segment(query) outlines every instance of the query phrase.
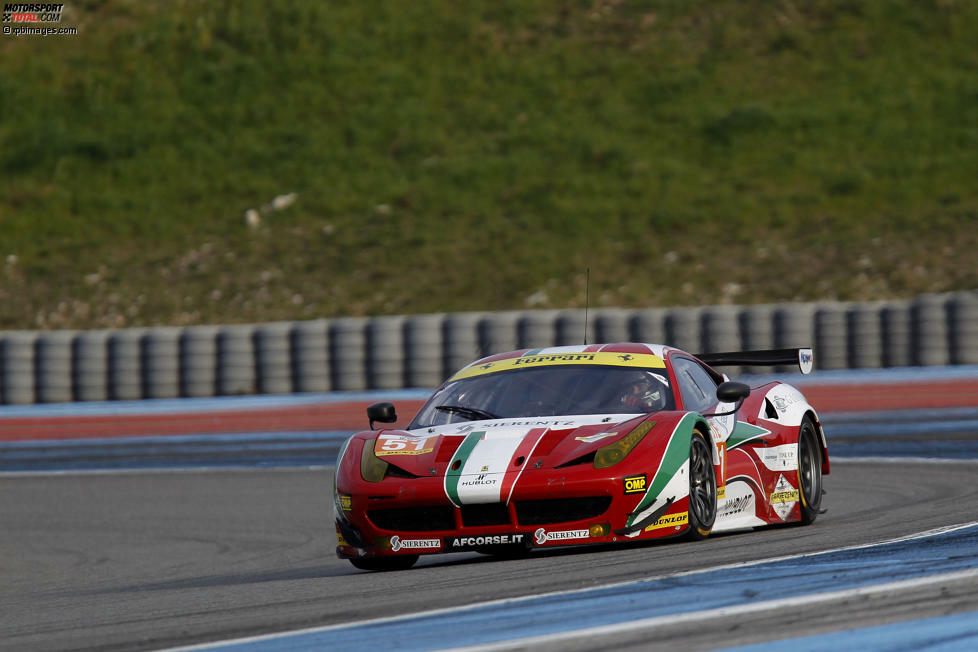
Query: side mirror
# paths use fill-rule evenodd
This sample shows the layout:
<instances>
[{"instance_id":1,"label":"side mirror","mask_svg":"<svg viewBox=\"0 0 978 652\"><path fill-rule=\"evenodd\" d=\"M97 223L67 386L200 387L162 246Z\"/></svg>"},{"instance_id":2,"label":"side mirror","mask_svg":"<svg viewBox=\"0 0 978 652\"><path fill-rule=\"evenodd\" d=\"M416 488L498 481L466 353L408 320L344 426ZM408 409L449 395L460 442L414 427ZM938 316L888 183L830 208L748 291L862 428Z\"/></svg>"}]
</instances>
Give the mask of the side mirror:
<instances>
[{"instance_id":1,"label":"side mirror","mask_svg":"<svg viewBox=\"0 0 978 652\"><path fill-rule=\"evenodd\" d=\"M373 403L367 407L367 415L370 425L370 429L373 430L375 421L383 423L393 423L397 421L397 417L394 404L388 402Z\"/></svg>"},{"instance_id":2,"label":"side mirror","mask_svg":"<svg viewBox=\"0 0 978 652\"><path fill-rule=\"evenodd\" d=\"M750 393L750 388L748 384L732 381L727 381L722 383L717 387L716 394L718 399L722 402L728 403L732 402L743 401Z\"/></svg>"},{"instance_id":3,"label":"side mirror","mask_svg":"<svg viewBox=\"0 0 978 652\"><path fill-rule=\"evenodd\" d=\"M751 392L750 388L747 384L734 381L727 381L720 384L717 388L716 393L718 400L724 403L735 403L734 407L731 411L701 415L707 417L724 416L736 413L740 408L743 402Z\"/></svg>"}]
</instances>

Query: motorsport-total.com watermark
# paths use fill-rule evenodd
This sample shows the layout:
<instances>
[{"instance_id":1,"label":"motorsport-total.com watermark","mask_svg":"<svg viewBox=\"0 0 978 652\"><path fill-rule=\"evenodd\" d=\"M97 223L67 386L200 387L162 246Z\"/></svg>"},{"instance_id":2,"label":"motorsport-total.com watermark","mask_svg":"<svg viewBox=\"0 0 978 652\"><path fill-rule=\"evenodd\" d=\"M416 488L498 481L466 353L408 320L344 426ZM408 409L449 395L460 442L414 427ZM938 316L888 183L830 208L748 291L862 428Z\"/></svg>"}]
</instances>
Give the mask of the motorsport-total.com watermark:
<instances>
[{"instance_id":1,"label":"motorsport-total.com watermark","mask_svg":"<svg viewBox=\"0 0 978 652\"><path fill-rule=\"evenodd\" d=\"M74 35L78 33L77 27L48 26L51 23L60 23L65 5L53 3L5 3L3 7L2 20L2 34L7 35L38 35L42 36L57 35Z\"/></svg>"}]
</instances>

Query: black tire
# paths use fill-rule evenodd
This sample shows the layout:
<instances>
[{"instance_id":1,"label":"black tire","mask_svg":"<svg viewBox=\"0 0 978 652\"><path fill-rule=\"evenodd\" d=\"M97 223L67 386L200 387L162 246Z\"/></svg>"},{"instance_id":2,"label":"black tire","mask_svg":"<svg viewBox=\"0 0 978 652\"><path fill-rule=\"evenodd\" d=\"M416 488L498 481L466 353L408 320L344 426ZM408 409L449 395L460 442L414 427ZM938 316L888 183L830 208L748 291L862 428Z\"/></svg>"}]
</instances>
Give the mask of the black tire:
<instances>
[{"instance_id":1,"label":"black tire","mask_svg":"<svg viewBox=\"0 0 978 652\"><path fill-rule=\"evenodd\" d=\"M801 516L800 522L805 526L814 522L820 510L823 490L822 483L822 451L816 426L810 417L805 416L799 431L798 446L798 479Z\"/></svg>"},{"instance_id":2,"label":"black tire","mask_svg":"<svg viewBox=\"0 0 978 652\"><path fill-rule=\"evenodd\" d=\"M700 540L706 538L711 532L717 516L717 487L711 445L700 431L694 431L691 437L689 463L689 498L688 517L689 527L687 535L689 539Z\"/></svg>"},{"instance_id":3,"label":"black tire","mask_svg":"<svg viewBox=\"0 0 978 652\"><path fill-rule=\"evenodd\" d=\"M419 560L419 555L399 555L397 556L348 559L352 565L360 570L375 571L383 571L406 570L412 567Z\"/></svg>"}]
</instances>

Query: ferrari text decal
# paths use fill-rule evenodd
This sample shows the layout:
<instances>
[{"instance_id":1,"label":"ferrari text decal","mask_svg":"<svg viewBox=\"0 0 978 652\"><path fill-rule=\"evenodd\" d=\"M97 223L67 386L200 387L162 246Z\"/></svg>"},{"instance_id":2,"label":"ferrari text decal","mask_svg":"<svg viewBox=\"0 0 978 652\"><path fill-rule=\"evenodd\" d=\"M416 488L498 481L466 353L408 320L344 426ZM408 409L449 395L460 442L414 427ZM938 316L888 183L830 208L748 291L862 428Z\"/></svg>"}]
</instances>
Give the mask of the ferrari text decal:
<instances>
[{"instance_id":1,"label":"ferrari text decal","mask_svg":"<svg viewBox=\"0 0 978 652\"><path fill-rule=\"evenodd\" d=\"M441 549L441 541L438 539L402 539L397 535L390 537L391 550L396 552L403 549Z\"/></svg>"},{"instance_id":2,"label":"ferrari text decal","mask_svg":"<svg viewBox=\"0 0 978 652\"><path fill-rule=\"evenodd\" d=\"M549 541L555 541L579 539L587 539L589 536L589 530L574 530L556 531L548 532L542 528L535 530L534 537L536 544L542 545Z\"/></svg>"},{"instance_id":3,"label":"ferrari text decal","mask_svg":"<svg viewBox=\"0 0 978 652\"><path fill-rule=\"evenodd\" d=\"M688 512L681 512L683 513L669 514L665 515L652 524L646 527L644 531L651 531L666 528L673 528L677 530L688 523Z\"/></svg>"},{"instance_id":4,"label":"ferrari text decal","mask_svg":"<svg viewBox=\"0 0 978 652\"><path fill-rule=\"evenodd\" d=\"M630 476L625 476L623 479L625 494L642 493L646 490L647 484L647 477L644 473L640 475Z\"/></svg>"},{"instance_id":5,"label":"ferrari text decal","mask_svg":"<svg viewBox=\"0 0 978 652\"><path fill-rule=\"evenodd\" d=\"M599 352L591 353L569 352L563 353L528 355L472 365L461 370L452 377L453 380L525 367L565 365L592 365L621 366L647 368L665 368L665 364L661 357L652 354Z\"/></svg>"}]
</instances>

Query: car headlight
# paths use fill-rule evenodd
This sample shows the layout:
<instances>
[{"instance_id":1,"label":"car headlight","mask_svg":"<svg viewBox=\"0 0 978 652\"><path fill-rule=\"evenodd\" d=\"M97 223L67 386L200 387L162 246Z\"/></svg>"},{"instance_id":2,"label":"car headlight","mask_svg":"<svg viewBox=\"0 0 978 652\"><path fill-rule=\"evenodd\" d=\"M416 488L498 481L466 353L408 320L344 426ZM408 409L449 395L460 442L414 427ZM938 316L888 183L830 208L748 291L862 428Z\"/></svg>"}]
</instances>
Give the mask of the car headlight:
<instances>
[{"instance_id":1,"label":"car headlight","mask_svg":"<svg viewBox=\"0 0 978 652\"><path fill-rule=\"evenodd\" d=\"M602 469L610 467L620 462L637 446L656 423L655 421L645 421L634 429L626 436L615 442L601 448L596 451L593 463L595 469Z\"/></svg>"},{"instance_id":2,"label":"car headlight","mask_svg":"<svg viewBox=\"0 0 978 652\"><path fill-rule=\"evenodd\" d=\"M362 449L360 469L362 478L366 481L371 482L380 482L386 475L389 464L377 457L374 451L374 442L370 441L365 441Z\"/></svg>"}]
</instances>

